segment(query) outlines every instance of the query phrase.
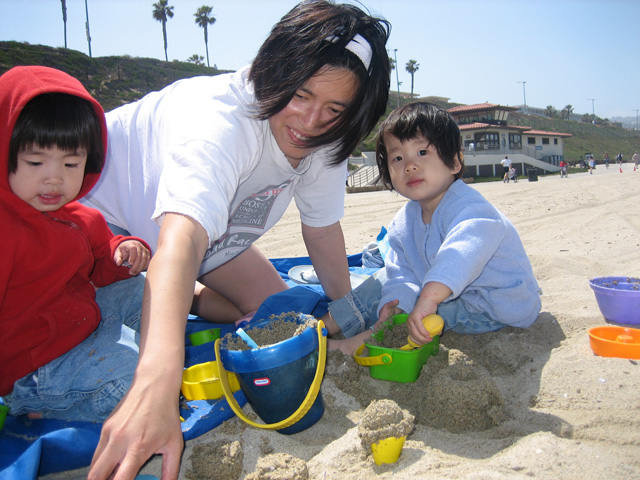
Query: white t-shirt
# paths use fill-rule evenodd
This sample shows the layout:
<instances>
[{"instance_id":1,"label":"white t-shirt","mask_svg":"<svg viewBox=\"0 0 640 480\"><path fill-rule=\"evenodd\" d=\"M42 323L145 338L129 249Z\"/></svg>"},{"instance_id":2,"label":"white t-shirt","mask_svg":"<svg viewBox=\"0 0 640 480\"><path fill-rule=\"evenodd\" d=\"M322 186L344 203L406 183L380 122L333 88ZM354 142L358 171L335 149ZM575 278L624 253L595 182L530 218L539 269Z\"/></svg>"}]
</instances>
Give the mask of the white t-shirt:
<instances>
[{"instance_id":1,"label":"white t-shirt","mask_svg":"<svg viewBox=\"0 0 640 480\"><path fill-rule=\"evenodd\" d=\"M330 147L325 147L305 158L295 170L279 149L267 122L252 119L254 100L253 89L248 80L248 67L237 72L211 77L197 77L178 81L159 92L150 93L139 101L119 108L107 114L109 141L106 166L96 187L82 202L100 210L108 221L146 240L155 252L161 222L165 213L179 213L193 218L206 230L210 244L199 273L205 273L225 263L246 249L278 221L294 197L303 223L312 227L323 227L339 221L344 212L346 162L334 167L327 166Z\"/></svg>"},{"instance_id":2,"label":"white t-shirt","mask_svg":"<svg viewBox=\"0 0 640 480\"><path fill-rule=\"evenodd\" d=\"M512 164L512 160L507 157L501 161L501 164L504 166L502 167L509 168Z\"/></svg>"}]
</instances>

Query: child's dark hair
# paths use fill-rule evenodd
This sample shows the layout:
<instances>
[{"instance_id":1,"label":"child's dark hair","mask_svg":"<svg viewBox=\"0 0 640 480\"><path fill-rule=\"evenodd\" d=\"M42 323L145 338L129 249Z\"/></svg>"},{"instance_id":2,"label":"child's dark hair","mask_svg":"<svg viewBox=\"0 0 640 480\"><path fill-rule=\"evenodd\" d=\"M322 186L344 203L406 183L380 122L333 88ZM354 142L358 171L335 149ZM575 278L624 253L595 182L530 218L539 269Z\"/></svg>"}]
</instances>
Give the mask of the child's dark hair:
<instances>
[{"instance_id":1,"label":"child's dark hair","mask_svg":"<svg viewBox=\"0 0 640 480\"><path fill-rule=\"evenodd\" d=\"M380 178L386 188L393 190L389 169L385 140L386 135L392 135L402 141L410 140L420 136L424 137L430 145L433 145L446 166L452 170L456 165L456 159L460 162L461 168L455 175L456 180L462 177L464 165L459 127L449 113L436 105L424 102L418 102L405 105L392 111L380 126L377 137L376 154L376 159L380 174Z\"/></svg>"},{"instance_id":2,"label":"child's dark hair","mask_svg":"<svg viewBox=\"0 0 640 480\"><path fill-rule=\"evenodd\" d=\"M101 173L105 160L105 152L102 136L101 124L93 107L89 101L73 95L55 92L41 94L30 100L23 108L17 120L13 129L9 147L9 173L14 173L17 168L17 156L19 151L30 146L37 146L43 148L56 147L65 151L73 151L84 147L87 151L87 161L84 173Z\"/></svg>"},{"instance_id":3,"label":"child's dark hair","mask_svg":"<svg viewBox=\"0 0 640 480\"><path fill-rule=\"evenodd\" d=\"M385 46L390 33L390 25L386 20L370 16L355 6L335 3L328 0L311 0L300 3L276 24L260 49L251 66L249 78L253 83L257 100L257 118L265 120L283 110L301 86L324 66L349 69L358 78L359 86L353 101L325 133L309 140L308 147L314 147L339 142L332 154L331 164L339 164L353 152L361 139L373 129L381 115L385 113L390 87L390 62ZM358 56L345 48L358 33L371 47L372 55L368 71Z\"/></svg>"}]
</instances>

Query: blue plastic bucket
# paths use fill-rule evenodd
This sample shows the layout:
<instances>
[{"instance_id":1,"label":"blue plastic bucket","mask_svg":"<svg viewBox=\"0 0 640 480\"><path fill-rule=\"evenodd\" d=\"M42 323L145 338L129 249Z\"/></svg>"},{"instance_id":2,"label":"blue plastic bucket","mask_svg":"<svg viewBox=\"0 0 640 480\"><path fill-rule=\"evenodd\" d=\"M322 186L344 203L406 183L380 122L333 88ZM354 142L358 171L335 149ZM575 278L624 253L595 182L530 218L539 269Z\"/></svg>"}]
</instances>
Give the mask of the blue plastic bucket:
<instances>
[{"instance_id":1,"label":"blue plastic bucket","mask_svg":"<svg viewBox=\"0 0 640 480\"><path fill-rule=\"evenodd\" d=\"M219 357L226 370L235 373L241 388L255 412L266 424L273 424L289 418L303 404L315 378L318 365L319 343L318 336L313 328L308 328L300 334L273 345L256 349L238 351L226 349L224 343L220 344ZM321 393L319 390L317 396L306 414L292 425L276 431L285 434L297 433L315 424L324 414L324 405ZM260 322L245 330L248 332L267 323Z\"/></svg>"}]
</instances>

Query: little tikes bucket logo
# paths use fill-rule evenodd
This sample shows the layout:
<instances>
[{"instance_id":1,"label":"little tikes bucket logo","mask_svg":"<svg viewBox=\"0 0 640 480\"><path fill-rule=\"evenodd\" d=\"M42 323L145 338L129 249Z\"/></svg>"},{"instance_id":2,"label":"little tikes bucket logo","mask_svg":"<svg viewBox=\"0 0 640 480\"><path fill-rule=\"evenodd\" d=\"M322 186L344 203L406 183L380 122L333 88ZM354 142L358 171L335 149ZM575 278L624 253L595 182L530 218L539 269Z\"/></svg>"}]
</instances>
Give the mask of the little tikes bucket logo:
<instances>
[{"instance_id":1,"label":"little tikes bucket logo","mask_svg":"<svg viewBox=\"0 0 640 480\"><path fill-rule=\"evenodd\" d=\"M270 385L271 381L269 378L265 377L263 378L257 378L253 380L254 385L259 387L263 386L267 386Z\"/></svg>"}]
</instances>

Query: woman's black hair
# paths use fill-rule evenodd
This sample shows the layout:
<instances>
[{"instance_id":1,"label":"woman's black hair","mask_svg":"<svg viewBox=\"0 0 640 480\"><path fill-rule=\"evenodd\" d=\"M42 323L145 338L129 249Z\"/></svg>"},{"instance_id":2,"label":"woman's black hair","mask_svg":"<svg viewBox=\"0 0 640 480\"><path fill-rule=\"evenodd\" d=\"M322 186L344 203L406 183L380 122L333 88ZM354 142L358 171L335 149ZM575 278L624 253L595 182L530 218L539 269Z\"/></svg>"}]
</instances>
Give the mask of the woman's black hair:
<instances>
[{"instance_id":1,"label":"woman's black hair","mask_svg":"<svg viewBox=\"0 0 640 480\"><path fill-rule=\"evenodd\" d=\"M462 177L464 169L464 162L460 132L459 128L455 121L447 111L435 105L424 102L414 102L393 110L380 126L377 137L376 154L376 160L380 174L380 179L386 188L393 190L389 169L385 140L386 135L392 135L401 141L406 141L421 136L431 145L433 145L446 166L450 169L456 168L456 159L460 162L461 168L455 175L456 180Z\"/></svg>"},{"instance_id":2,"label":"woman's black hair","mask_svg":"<svg viewBox=\"0 0 640 480\"><path fill-rule=\"evenodd\" d=\"M101 123L93 107L89 101L76 96L62 93L53 92L39 95L30 100L23 108L17 120L13 129L9 147L9 173L14 173L17 168L17 156L19 151L30 146L37 146L43 148L56 147L64 151L73 151L84 147L87 151L87 161L84 173L101 173L105 160L105 153L102 137Z\"/></svg>"},{"instance_id":3,"label":"woman's black hair","mask_svg":"<svg viewBox=\"0 0 640 480\"><path fill-rule=\"evenodd\" d=\"M269 36L261 47L251 66L249 78L253 84L257 101L256 119L266 120L284 109L293 97L297 90L324 66L349 69L358 79L359 85L355 98L326 132L309 140L307 147L317 147L337 142L330 164L334 165L343 162L354 151L361 139L370 132L386 109L390 85L390 62L385 46L390 33L390 24L384 19L372 17L353 5L337 4L328 0L309 0L298 4L274 26ZM358 33L371 45L372 57L368 71L360 59L345 47Z\"/></svg>"}]
</instances>

